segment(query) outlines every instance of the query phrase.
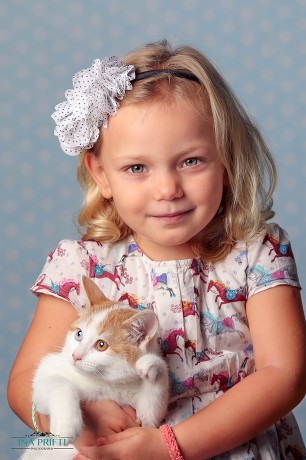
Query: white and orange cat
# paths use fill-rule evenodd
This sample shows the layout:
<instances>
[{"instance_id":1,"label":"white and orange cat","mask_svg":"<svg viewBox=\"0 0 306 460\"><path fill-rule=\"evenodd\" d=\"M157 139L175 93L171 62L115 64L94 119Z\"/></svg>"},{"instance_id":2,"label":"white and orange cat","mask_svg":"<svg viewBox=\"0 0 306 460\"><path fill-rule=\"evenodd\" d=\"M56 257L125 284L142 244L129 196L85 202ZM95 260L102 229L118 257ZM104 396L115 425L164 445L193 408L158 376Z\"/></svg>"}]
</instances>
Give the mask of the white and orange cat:
<instances>
[{"instance_id":1,"label":"white and orange cat","mask_svg":"<svg viewBox=\"0 0 306 460\"><path fill-rule=\"evenodd\" d=\"M83 277L83 283L88 299L88 304L77 320L73 323L68 333L61 352L47 354L40 363L33 378L33 400L37 411L50 417L50 430L53 435L70 438L72 443L78 436L83 426L82 414L80 406L80 401L105 399L114 401L121 405L128 405L135 408L137 417L144 427L158 426L167 412L169 386L167 366L161 356L159 328L157 317L152 310L137 311L120 302L115 302L107 299L94 282L87 277ZM53 454L54 458L73 458L76 452L75 448L68 451L55 449L51 451L26 450L21 459L48 458Z\"/></svg>"}]
</instances>

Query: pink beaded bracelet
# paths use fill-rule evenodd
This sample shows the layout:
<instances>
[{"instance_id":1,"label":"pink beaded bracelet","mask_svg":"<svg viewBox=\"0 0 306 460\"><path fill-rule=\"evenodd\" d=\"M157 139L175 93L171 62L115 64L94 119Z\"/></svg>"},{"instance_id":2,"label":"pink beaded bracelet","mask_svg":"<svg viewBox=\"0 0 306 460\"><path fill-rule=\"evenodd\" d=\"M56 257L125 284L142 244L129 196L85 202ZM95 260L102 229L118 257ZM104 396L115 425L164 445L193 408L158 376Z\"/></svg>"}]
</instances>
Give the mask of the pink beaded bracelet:
<instances>
[{"instance_id":1,"label":"pink beaded bracelet","mask_svg":"<svg viewBox=\"0 0 306 460\"><path fill-rule=\"evenodd\" d=\"M169 425L165 424L159 427L160 431L161 431L168 448L171 459L172 460L184 460L184 459L181 453L174 434L172 429Z\"/></svg>"}]
</instances>

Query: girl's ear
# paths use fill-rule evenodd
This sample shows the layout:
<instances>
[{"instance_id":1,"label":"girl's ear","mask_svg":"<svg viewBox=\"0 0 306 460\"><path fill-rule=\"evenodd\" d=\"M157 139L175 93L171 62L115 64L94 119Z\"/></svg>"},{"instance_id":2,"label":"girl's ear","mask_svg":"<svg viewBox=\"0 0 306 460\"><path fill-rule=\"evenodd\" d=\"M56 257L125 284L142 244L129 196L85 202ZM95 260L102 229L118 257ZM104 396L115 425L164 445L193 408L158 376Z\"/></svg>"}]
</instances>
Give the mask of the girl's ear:
<instances>
[{"instance_id":1,"label":"girl's ear","mask_svg":"<svg viewBox=\"0 0 306 460\"><path fill-rule=\"evenodd\" d=\"M112 193L105 174L104 169L101 163L97 157L91 152L87 152L85 155L85 165L88 171L97 185L100 189L102 194L105 199L109 199L112 198Z\"/></svg>"}]
</instances>

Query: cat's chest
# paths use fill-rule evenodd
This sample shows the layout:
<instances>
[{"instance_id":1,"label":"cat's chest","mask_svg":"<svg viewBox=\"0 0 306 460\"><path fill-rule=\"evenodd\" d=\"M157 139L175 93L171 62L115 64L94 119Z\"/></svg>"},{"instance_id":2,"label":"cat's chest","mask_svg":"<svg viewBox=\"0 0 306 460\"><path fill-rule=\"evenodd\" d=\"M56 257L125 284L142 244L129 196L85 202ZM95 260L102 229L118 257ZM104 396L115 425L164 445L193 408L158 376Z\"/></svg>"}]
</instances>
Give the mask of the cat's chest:
<instances>
[{"instance_id":1,"label":"cat's chest","mask_svg":"<svg viewBox=\"0 0 306 460\"><path fill-rule=\"evenodd\" d=\"M132 404L135 400L137 393L139 389L139 382L130 382L126 384L121 384L113 382L109 382L101 380L95 380L85 375L78 373L76 377L73 382L74 386L76 386L79 394L79 398L84 401L86 400L99 399L109 399L115 401L119 404Z\"/></svg>"}]
</instances>

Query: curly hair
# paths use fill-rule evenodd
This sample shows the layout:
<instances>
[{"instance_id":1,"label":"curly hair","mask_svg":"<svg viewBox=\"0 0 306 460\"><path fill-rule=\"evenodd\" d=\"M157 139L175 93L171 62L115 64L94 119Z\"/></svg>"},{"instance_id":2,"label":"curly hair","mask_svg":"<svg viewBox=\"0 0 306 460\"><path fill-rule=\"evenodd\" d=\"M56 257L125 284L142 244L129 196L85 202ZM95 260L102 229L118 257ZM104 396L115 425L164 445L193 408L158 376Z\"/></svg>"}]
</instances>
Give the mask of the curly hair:
<instances>
[{"instance_id":1,"label":"curly hair","mask_svg":"<svg viewBox=\"0 0 306 460\"><path fill-rule=\"evenodd\" d=\"M274 216L272 195L276 184L276 168L271 154L257 126L244 109L231 89L211 62L195 48L188 46L171 47L167 40L149 44L126 55L122 60L127 64L134 64L137 73L157 69L180 69L192 72L200 83L182 78L177 78L167 73L161 73L133 83L133 90L128 92L120 103L123 106L139 104L147 105L154 102L188 101L203 118L207 118L208 100L212 114L217 148L227 174L227 183L224 189L221 208L211 221L191 242L194 249L199 255L207 260L215 261L220 260L227 255L238 240L249 241L266 222ZM116 210L112 200L105 200L86 168L84 159L86 154L98 155L103 141L103 128L98 141L90 152L81 154L78 167L78 178L85 195L85 200L79 215L79 224L85 231L81 231L85 240L92 239L103 242L114 242L122 239L131 233L131 229L123 222Z\"/></svg>"}]
</instances>

